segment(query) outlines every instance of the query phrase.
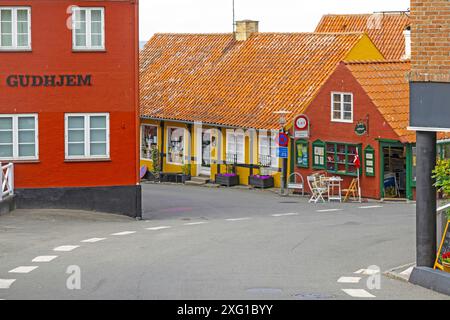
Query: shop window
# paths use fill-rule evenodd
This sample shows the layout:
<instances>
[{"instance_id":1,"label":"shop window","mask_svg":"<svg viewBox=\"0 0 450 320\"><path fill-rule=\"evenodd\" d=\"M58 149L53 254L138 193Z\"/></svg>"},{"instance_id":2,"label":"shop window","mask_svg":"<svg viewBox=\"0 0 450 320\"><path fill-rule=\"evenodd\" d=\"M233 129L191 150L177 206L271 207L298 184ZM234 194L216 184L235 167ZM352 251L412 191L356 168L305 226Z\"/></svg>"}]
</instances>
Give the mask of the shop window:
<instances>
[{"instance_id":1,"label":"shop window","mask_svg":"<svg viewBox=\"0 0 450 320\"><path fill-rule=\"evenodd\" d=\"M158 146L158 138L157 134L158 130L157 126L151 125L142 125L141 128L141 158L147 160L151 160L152 158L152 149L156 148L157 150Z\"/></svg>"},{"instance_id":2,"label":"shop window","mask_svg":"<svg viewBox=\"0 0 450 320\"><path fill-rule=\"evenodd\" d=\"M110 147L109 136L109 114L66 114L65 119L65 129L66 159L86 159L109 158Z\"/></svg>"},{"instance_id":3,"label":"shop window","mask_svg":"<svg viewBox=\"0 0 450 320\"><path fill-rule=\"evenodd\" d=\"M443 160L446 159L450 159L450 143L448 142L444 142L446 143L439 143L438 146L438 151L439 159Z\"/></svg>"},{"instance_id":4,"label":"shop window","mask_svg":"<svg viewBox=\"0 0 450 320\"><path fill-rule=\"evenodd\" d=\"M319 140L317 140L312 144L313 152L313 168L316 169L325 169L325 143Z\"/></svg>"},{"instance_id":5,"label":"shop window","mask_svg":"<svg viewBox=\"0 0 450 320\"><path fill-rule=\"evenodd\" d=\"M245 135L243 132L233 131L227 131L226 154L226 159L227 163L234 163L245 164Z\"/></svg>"},{"instance_id":6,"label":"shop window","mask_svg":"<svg viewBox=\"0 0 450 320\"><path fill-rule=\"evenodd\" d=\"M185 145L184 147L185 139L185 128L180 128L168 127L168 151L167 158L169 163L178 164L180 165L184 163L184 153Z\"/></svg>"},{"instance_id":7,"label":"shop window","mask_svg":"<svg viewBox=\"0 0 450 320\"><path fill-rule=\"evenodd\" d=\"M104 8L85 8L75 7L72 12L73 34L73 49L78 50L105 50L105 29Z\"/></svg>"},{"instance_id":8,"label":"shop window","mask_svg":"<svg viewBox=\"0 0 450 320\"><path fill-rule=\"evenodd\" d=\"M371 177L375 176L375 151L370 145L368 146L367 146L364 152L364 159L365 175Z\"/></svg>"},{"instance_id":9,"label":"shop window","mask_svg":"<svg viewBox=\"0 0 450 320\"><path fill-rule=\"evenodd\" d=\"M37 115L29 115L0 115L0 160L36 160L38 157L38 134Z\"/></svg>"},{"instance_id":10,"label":"shop window","mask_svg":"<svg viewBox=\"0 0 450 320\"><path fill-rule=\"evenodd\" d=\"M31 50L31 8L27 7L0 7L0 50Z\"/></svg>"},{"instance_id":11,"label":"shop window","mask_svg":"<svg viewBox=\"0 0 450 320\"><path fill-rule=\"evenodd\" d=\"M350 93L337 93L333 92L331 99L331 117L332 121L337 122L349 122L349 123L353 122L353 95Z\"/></svg>"},{"instance_id":12,"label":"shop window","mask_svg":"<svg viewBox=\"0 0 450 320\"><path fill-rule=\"evenodd\" d=\"M272 132L271 135L269 131L267 134L261 133L259 136L259 164L264 167L278 167L278 160L276 152L277 152L276 137L277 133Z\"/></svg>"},{"instance_id":13,"label":"shop window","mask_svg":"<svg viewBox=\"0 0 450 320\"><path fill-rule=\"evenodd\" d=\"M296 163L298 167L308 168L309 166L309 144L307 141L301 140L297 140L296 143Z\"/></svg>"},{"instance_id":14,"label":"shop window","mask_svg":"<svg viewBox=\"0 0 450 320\"><path fill-rule=\"evenodd\" d=\"M358 145L335 143L330 143L326 142L326 170L333 173L348 175L356 176L357 174L356 168L354 164L355 157L360 151Z\"/></svg>"}]
</instances>

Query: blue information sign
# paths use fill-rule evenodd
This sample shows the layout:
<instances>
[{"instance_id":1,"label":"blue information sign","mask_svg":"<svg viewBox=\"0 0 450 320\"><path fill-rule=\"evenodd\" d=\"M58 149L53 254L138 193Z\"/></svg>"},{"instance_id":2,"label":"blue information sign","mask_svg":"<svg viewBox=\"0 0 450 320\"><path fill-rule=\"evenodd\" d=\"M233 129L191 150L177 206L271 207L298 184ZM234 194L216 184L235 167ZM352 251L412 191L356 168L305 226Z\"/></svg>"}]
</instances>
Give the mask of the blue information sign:
<instances>
[{"instance_id":1,"label":"blue information sign","mask_svg":"<svg viewBox=\"0 0 450 320\"><path fill-rule=\"evenodd\" d=\"M286 147L278 147L277 150L277 156L278 158L282 158L284 159L288 158L288 148Z\"/></svg>"}]
</instances>

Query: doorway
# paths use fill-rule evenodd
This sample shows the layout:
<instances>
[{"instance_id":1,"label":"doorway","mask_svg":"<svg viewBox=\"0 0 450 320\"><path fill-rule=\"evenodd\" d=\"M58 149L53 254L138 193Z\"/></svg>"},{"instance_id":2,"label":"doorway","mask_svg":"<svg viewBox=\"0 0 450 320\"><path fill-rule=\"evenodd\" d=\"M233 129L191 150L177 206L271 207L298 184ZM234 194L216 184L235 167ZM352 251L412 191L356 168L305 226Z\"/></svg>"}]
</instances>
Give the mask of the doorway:
<instances>
[{"instance_id":1,"label":"doorway","mask_svg":"<svg viewBox=\"0 0 450 320\"><path fill-rule=\"evenodd\" d=\"M208 128L208 130L203 130L202 133L202 138L201 153L202 157L201 162L201 167L200 174L210 176L211 172L211 132Z\"/></svg>"},{"instance_id":2,"label":"doorway","mask_svg":"<svg viewBox=\"0 0 450 320\"><path fill-rule=\"evenodd\" d=\"M406 146L400 143L383 143L381 146L381 188L382 198L387 199L407 199L407 150Z\"/></svg>"}]
</instances>

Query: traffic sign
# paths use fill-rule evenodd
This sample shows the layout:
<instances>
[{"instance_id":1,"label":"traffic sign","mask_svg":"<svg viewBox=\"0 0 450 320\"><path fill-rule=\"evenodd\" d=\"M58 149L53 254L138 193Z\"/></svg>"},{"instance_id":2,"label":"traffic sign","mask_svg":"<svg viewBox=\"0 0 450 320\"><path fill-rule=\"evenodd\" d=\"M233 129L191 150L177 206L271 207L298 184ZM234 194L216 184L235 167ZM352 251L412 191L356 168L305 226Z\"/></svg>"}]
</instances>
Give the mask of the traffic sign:
<instances>
[{"instance_id":1,"label":"traffic sign","mask_svg":"<svg viewBox=\"0 0 450 320\"><path fill-rule=\"evenodd\" d=\"M286 147L278 147L277 150L277 156L278 158L287 159L288 157L288 148Z\"/></svg>"},{"instance_id":2,"label":"traffic sign","mask_svg":"<svg viewBox=\"0 0 450 320\"><path fill-rule=\"evenodd\" d=\"M277 145L281 147L287 147L289 142L289 138L287 134L282 132L277 135L276 140Z\"/></svg>"},{"instance_id":3,"label":"traffic sign","mask_svg":"<svg viewBox=\"0 0 450 320\"><path fill-rule=\"evenodd\" d=\"M302 114L303 115L298 115L294 120L294 137L297 138L309 138L309 134L310 124L309 119L306 115Z\"/></svg>"}]
</instances>

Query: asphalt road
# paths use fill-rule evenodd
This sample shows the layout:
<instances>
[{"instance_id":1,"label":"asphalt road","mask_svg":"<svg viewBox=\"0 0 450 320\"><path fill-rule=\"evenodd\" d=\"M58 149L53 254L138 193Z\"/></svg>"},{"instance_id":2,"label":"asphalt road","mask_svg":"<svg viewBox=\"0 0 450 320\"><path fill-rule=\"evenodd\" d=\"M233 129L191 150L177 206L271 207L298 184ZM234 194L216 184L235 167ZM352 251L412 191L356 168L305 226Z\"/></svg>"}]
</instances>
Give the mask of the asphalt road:
<instances>
[{"instance_id":1,"label":"asphalt road","mask_svg":"<svg viewBox=\"0 0 450 320\"><path fill-rule=\"evenodd\" d=\"M0 217L0 299L277 299L449 299L449 297L379 274L379 278L364 274L367 267L375 265L382 271L414 261L415 231L415 214L413 204L366 203L362 204L308 204L306 198L296 197L282 198L268 191L221 189L167 185L143 185L145 221L138 221L113 215L62 210L18 210L11 214ZM35 257L55 256L50 262L32 262ZM367 287L369 277L373 283L380 279L380 288ZM79 273L81 289L69 290L67 285L76 286ZM73 250L69 251L54 251L55 248ZM361 293L371 297L358 298ZM17 270L25 273L10 273ZM80 246L70 248L60 246Z\"/></svg>"}]
</instances>

